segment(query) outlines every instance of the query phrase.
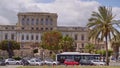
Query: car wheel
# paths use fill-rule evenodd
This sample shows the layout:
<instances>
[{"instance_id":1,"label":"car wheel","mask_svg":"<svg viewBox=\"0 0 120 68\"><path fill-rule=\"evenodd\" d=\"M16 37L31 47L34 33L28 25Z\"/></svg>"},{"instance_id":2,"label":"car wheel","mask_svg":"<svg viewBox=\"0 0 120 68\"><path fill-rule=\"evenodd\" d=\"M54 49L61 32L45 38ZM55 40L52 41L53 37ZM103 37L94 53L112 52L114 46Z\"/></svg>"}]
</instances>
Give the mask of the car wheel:
<instances>
[{"instance_id":1,"label":"car wheel","mask_svg":"<svg viewBox=\"0 0 120 68\"><path fill-rule=\"evenodd\" d=\"M16 64L17 65L19 65L18 61Z\"/></svg>"},{"instance_id":2,"label":"car wheel","mask_svg":"<svg viewBox=\"0 0 120 68\"><path fill-rule=\"evenodd\" d=\"M39 64L35 64L38 66L39 66Z\"/></svg>"},{"instance_id":3,"label":"car wheel","mask_svg":"<svg viewBox=\"0 0 120 68\"><path fill-rule=\"evenodd\" d=\"M54 62L53 65L56 65Z\"/></svg>"},{"instance_id":4,"label":"car wheel","mask_svg":"<svg viewBox=\"0 0 120 68\"><path fill-rule=\"evenodd\" d=\"M6 64L9 65L8 61Z\"/></svg>"}]
</instances>

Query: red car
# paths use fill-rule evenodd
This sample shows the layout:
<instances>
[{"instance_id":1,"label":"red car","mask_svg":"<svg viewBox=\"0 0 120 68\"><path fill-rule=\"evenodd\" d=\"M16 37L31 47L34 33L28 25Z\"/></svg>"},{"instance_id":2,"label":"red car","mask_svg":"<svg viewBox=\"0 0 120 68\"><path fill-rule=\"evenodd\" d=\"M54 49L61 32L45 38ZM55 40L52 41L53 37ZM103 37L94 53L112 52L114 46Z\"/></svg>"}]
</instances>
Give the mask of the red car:
<instances>
[{"instance_id":1,"label":"red car","mask_svg":"<svg viewBox=\"0 0 120 68\"><path fill-rule=\"evenodd\" d=\"M72 59L66 59L64 62L65 65L79 65L79 62L77 62Z\"/></svg>"}]
</instances>

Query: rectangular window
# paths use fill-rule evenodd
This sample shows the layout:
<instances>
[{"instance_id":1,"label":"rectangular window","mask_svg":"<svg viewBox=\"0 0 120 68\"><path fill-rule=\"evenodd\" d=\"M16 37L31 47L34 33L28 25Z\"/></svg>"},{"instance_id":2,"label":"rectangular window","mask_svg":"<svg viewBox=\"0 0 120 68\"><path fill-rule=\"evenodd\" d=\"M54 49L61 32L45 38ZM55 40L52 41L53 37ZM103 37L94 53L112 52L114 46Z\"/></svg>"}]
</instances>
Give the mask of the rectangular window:
<instances>
[{"instance_id":1,"label":"rectangular window","mask_svg":"<svg viewBox=\"0 0 120 68\"><path fill-rule=\"evenodd\" d=\"M11 37L12 40L14 40L14 34L12 34Z\"/></svg>"},{"instance_id":2,"label":"rectangular window","mask_svg":"<svg viewBox=\"0 0 120 68\"><path fill-rule=\"evenodd\" d=\"M75 35L75 40L79 39L78 38L78 35L76 33Z\"/></svg>"},{"instance_id":3,"label":"rectangular window","mask_svg":"<svg viewBox=\"0 0 120 68\"><path fill-rule=\"evenodd\" d=\"M29 36L27 34L26 39L27 40L29 40Z\"/></svg>"},{"instance_id":4,"label":"rectangular window","mask_svg":"<svg viewBox=\"0 0 120 68\"><path fill-rule=\"evenodd\" d=\"M36 35L36 40L38 40L38 35Z\"/></svg>"},{"instance_id":5,"label":"rectangular window","mask_svg":"<svg viewBox=\"0 0 120 68\"><path fill-rule=\"evenodd\" d=\"M81 40L84 40L84 35L81 35Z\"/></svg>"},{"instance_id":6,"label":"rectangular window","mask_svg":"<svg viewBox=\"0 0 120 68\"><path fill-rule=\"evenodd\" d=\"M82 43L82 48L84 48L84 43Z\"/></svg>"},{"instance_id":7,"label":"rectangular window","mask_svg":"<svg viewBox=\"0 0 120 68\"><path fill-rule=\"evenodd\" d=\"M5 40L9 39L8 38L8 34L5 34Z\"/></svg>"},{"instance_id":8,"label":"rectangular window","mask_svg":"<svg viewBox=\"0 0 120 68\"><path fill-rule=\"evenodd\" d=\"M31 36L31 40L34 40L34 36L32 34Z\"/></svg>"},{"instance_id":9,"label":"rectangular window","mask_svg":"<svg viewBox=\"0 0 120 68\"><path fill-rule=\"evenodd\" d=\"M22 35L22 40L24 40L24 35Z\"/></svg>"}]
</instances>

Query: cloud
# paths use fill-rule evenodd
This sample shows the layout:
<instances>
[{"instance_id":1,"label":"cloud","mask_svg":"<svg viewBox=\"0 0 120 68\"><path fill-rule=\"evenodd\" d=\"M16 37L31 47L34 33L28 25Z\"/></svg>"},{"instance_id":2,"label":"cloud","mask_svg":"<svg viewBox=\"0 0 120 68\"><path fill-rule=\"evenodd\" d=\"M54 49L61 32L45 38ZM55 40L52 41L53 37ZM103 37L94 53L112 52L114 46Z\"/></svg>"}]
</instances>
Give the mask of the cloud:
<instances>
[{"instance_id":1,"label":"cloud","mask_svg":"<svg viewBox=\"0 0 120 68\"><path fill-rule=\"evenodd\" d=\"M74 0L53 0L50 2L40 2L43 0L38 1L40 0L8 0L10 1L6 0L2 0L0 3L0 16L4 16L0 19L4 18L3 19L8 21L9 22L11 23L9 24L13 24L17 23L17 16L18 12L46 12L57 13L58 15L58 25L61 26L85 26L88 21L88 19L91 15L92 11L96 10L99 7L97 6L101 6L99 5L101 4L96 1L90 1ZM120 11L120 8L116 7L112 10L114 10L114 14L120 14L116 11ZM120 15L119 15L115 18L119 19ZM7 21L2 21L5 22Z\"/></svg>"},{"instance_id":2,"label":"cloud","mask_svg":"<svg viewBox=\"0 0 120 68\"><path fill-rule=\"evenodd\" d=\"M8 19L7 19L2 16L0 16L0 22L1 20L0 24L3 25L10 25L10 21L9 23Z\"/></svg>"}]
</instances>

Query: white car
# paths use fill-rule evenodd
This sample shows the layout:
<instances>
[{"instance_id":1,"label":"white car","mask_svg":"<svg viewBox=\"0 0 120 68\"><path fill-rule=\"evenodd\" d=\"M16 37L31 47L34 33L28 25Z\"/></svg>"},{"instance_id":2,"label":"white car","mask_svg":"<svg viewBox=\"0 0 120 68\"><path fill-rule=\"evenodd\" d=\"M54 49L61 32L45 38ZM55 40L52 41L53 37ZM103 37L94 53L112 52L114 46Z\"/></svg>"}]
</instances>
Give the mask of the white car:
<instances>
[{"instance_id":1,"label":"white car","mask_svg":"<svg viewBox=\"0 0 120 68\"><path fill-rule=\"evenodd\" d=\"M91 60L91 62L95 65L106 65L106 63L102 61L98 60Z\"/></svg>"},{"instance_id":2,"label":"white car","mask_svg":"<svg viewBox=\"0 0 120 68\"><path fill-rule=\"evenodd\" d=\"M21 63L21 61L18 61L14 59L10 58L8 59L6 59L5 62L8 66L10 64L13 65L20 65Z\"/></svg>"},{"instance_id":3,"label":"white car","mask_svg":"<svg viewBox=\"0 0 120 68\"><path fill-rule=\"evenodd\" d=\"M44 62L45 64L50 65L58 65L58 62L56 61L51 60L53 59L45 59Z\"/></svg>"},{"instance_id":4,"label":"white car","mask_svg":"<svg viewBox=\"0 0 120 68\"><path fill-rule=\"evenodd\" d=\"M43 65L44 63L44 62L38 59L33 58L33 59L28 60L29 64L32 65Z\"/></svg>"}]
</instances>

